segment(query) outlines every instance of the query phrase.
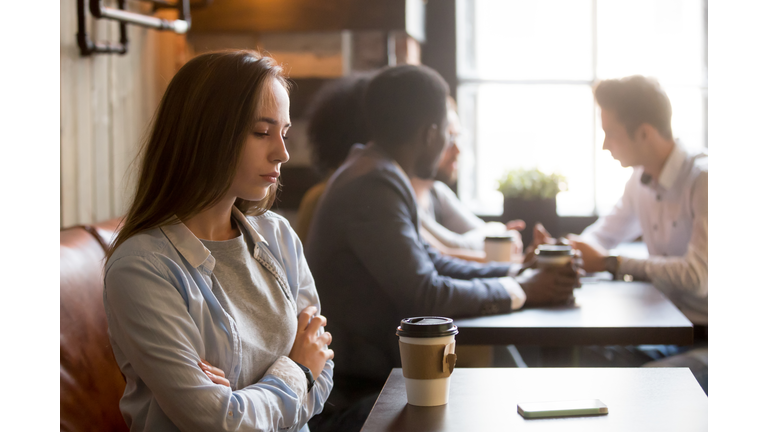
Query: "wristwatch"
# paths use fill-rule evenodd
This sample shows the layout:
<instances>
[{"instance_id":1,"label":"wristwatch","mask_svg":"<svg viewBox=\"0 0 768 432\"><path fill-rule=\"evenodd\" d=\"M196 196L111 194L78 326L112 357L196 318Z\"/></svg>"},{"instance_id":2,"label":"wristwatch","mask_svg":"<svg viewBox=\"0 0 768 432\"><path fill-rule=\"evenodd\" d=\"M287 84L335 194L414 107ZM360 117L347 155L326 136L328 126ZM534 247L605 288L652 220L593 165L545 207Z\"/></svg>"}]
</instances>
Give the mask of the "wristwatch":
<instances>
[{"instance_id":1,"label":"wristwatch","mask_svg":"<svg viewBox=\"0 0 768 432\"><path fill-rule=\"evenodd\" d=\"M315 380L312 373L310 369L303 365L299 363L295 362L302 370L304 373L307 380L307 392L311 391L314 385L315 381Z\"/></svg>"},{"instance_id":2,"label":"wristwatch","mask_svg":"<svg viewBox=\"0 0 768 432\"><path fill-rule=\"evenodd\" d=\"M613 275L613 280L619 280L618 270L620 266L622 261L622 257L616 254L610 254L604 258L604 266L606 270Z\"/></svg>"}]
</instances>

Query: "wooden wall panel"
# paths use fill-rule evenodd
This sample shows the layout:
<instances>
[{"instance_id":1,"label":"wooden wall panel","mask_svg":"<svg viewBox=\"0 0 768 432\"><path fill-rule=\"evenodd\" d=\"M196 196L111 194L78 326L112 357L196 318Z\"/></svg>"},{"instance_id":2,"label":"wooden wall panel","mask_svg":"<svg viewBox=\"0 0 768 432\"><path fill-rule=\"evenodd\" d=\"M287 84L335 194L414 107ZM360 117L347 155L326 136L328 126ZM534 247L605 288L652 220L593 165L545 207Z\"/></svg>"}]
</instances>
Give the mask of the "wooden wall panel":
<instances>
[{"instance_id":1,"label":"wooden wall panel","mask_svg":"<svg viewBox=\"0 0 768 432\"><path fill-rule=\"evenodd\" d=\"M92 176L92 121L91 98L92 88L91 88L93 65L92 59L75 62L74 69L76 76L73 90L75 125L65 125L61 127L75 127L75 142L67 144L75 146L77 158L73 167L68 167L71 171L62 174L73 175L77 178L77 190L72 192L76 194L77 219L74 223L84 223L94 221L96 217L93 213L92 192L93 183Z\"/></svg>"},{"instance_id":2,"label":"wooden wall panel","mask_svg":"<svg viewBox=\"0 0 768 432\"><path fill-rule=\"evenodd\" d=\"M380 29L378 30L406 30L406 0L226 0L216 0L209 7L192 10L192 31L213 32L301 32Z\"/></svg>"},{"instance_id":3,"label":"wooden wall panel","mask_svg":"<svg viewBox=\"0 0 768 432\"><path fill-rule=\"evenodd\" d=\"M90 95L91 113L90 118L92 131L90 144L91 160L90 169L91 173L92 217L96 222L111 218L111 197L109 172L111 167L110 158L110 152L112 144L110 129L113 125L110 113L110 99L109 88L112 84L110 80L110 70L111 56L101 55L93 57L92 62L90 85ZM110 31L113 24L105 20L96 20L93 29L93 38L108 40L116 36L116 32Z\"/></svg>"},{"instance_id":4,"label":"wooden wall panel","mask_svg":"<svg viewBox=\"0 0 768 432\"><path fill-rule=\"evenodd\" d=\"M60 14L61 23L60 30L61 51L60 56L60 156L61 160L60 171L60 225L67 226L75 224L78 219L77 212L77 184L76 179L77 147L71 144L77 142L75 125L76 119L75 110L76 78L75 68L77 56L77 46L72 41L77 22L75 4L73 0L68 0L61 3ZM71 23L75 23L73 28Z\"/></svg>"},{"instance_id":5,"label":"wooden wall panel","mask_svg":"<svg viewBox=\"0 0 768 432\"><path fill-rule=\"evenodd\" d=\"M111 198L110 203L110 214L121 214L127 204L125 198L129 184L126 177L128 165L138 144L138 127L128 127L134 125L139 117L136 112L136 97L131 97L138 90L136 84L140 69L136 69L136 63L142 59L137 56L110 56L110 84L109 88L110 114L112 151L110 155L110 167L109 178ZM141 41L135 38L140 35L141 29L130 26L129 31L129 38L132 42L132 48L141 49Z\"/></svg>"},{"instance_id":6,"label":"wooden wall panel","mask_svg":"<svg viewBox=\"0 0 768 432\"><path fill-rule=\"evenodd\" d=\"M178 59L179 43L184 40L183 36L166 34L165 40L155 31L133 26L128 26L130 44L128 54L123 56L112 54L81 57L76 43L77 21L77 0L60 0L60 79L61 163L60 168L61 196L60 227L66 227L79 224L92 223L124 215L135 177L130 170L145 131L168 81L185 59ZM93 40L119 40L118 24L102 20L93 20L88 13L87 29ZM150 5L128 2L135 12L149 13L151 9ZM158 49L157 44L172 45L166 49Z\"/></svg>"}]
</instances>

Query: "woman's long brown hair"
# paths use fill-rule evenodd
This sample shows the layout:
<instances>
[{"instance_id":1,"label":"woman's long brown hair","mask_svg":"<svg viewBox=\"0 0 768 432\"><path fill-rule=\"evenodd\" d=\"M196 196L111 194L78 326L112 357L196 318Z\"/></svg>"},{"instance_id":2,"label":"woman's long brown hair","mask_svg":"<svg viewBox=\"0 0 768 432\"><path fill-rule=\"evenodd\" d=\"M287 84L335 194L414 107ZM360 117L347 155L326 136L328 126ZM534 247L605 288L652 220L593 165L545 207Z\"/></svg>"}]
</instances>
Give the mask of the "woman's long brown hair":
<instances>
[{"instance_id":1,"label":"woman's long brown hair","mask_svg":"<svg viewBox=\"0 0 768 432\"><path fill-rule=\"evenodd\" d=\"M150 134L143 145L139 175L134 198L120 230L107 255L107 260L120 245L132 236L142 231L185 220L216 204L225 194L232 184L244 142L251 130L261 96L271 79L276 79L288 89L288 84L282 69L273 59L248 50L230 50L203 54L192 59L181 68L171 81L159 105ZM277 188L272 185L266 198L255 202L238 199L235 205L246 214L260 214L266 212L274 202Z\"/></svg>"}]
</instances>

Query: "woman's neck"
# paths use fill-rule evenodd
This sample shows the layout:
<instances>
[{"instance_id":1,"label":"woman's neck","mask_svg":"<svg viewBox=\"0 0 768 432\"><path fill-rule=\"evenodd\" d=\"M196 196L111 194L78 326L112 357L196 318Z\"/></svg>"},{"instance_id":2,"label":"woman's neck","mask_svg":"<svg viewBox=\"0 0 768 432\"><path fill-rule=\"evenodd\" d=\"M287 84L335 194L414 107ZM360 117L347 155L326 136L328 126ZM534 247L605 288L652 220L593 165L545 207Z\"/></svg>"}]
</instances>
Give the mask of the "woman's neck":
<instances>
[{"instance_id":1,"label":"woman's neck","mask_svg":"<svg viewBox=\"0 0 768 432\"><path fill-rule=\"evenodd\" d=\"M221 199L217 204L183 221L182 221L193 234L200 239L216 241L228 240L239 236L239 231L232 221L232 209L235 199Z\"/></svg>"}]
</instances>

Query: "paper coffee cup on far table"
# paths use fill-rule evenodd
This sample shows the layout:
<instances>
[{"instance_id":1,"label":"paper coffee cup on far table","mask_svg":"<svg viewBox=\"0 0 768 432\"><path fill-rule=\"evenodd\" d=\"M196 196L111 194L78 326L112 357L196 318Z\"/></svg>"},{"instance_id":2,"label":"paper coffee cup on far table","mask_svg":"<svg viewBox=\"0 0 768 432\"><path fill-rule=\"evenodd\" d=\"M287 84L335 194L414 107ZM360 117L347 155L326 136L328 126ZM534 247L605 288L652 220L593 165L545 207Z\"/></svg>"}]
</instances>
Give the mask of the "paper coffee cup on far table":
<instances>
[{"instance_id":1,"label":"paper coffee cup on far table","mask_svg":"<svg viewBox=\"0 0 768 432\"><path fill-rule=\"evenodd\" d=\"M417 406L434 406L445 405L448 401L450 382L450 376L455 366L456 361L455 346L455 336L459 331L450 318L438 317L415 317L402 320L397 332L399 339L400 353L408 403Z\"/></svg>"},{"instance_id":2,"label":"paper coffee cup on far table","mask_svg":"<svg viewBox=\"0 0 768 432\"><path fill-rule=\"evenodd\" d=\"M557 245L543 244L538 246L535 252L537 259L538 267L548 267L563 266L574 258L575 252L570 245Z\"/></svg>"},{"instance_id":3,"label":"paper coffee cup on far table","mask_svg":"<svg viewBox=\"0 0 768 432\"><path fill-rule=\"evenodd\" d=\"M488 236L485 237L484 248L486 256L486 261L491 262L491 261L500 262L512 262L513 244L513 240L511 235L505 234L500 235Z\"/></svg>"}]
</instances>

